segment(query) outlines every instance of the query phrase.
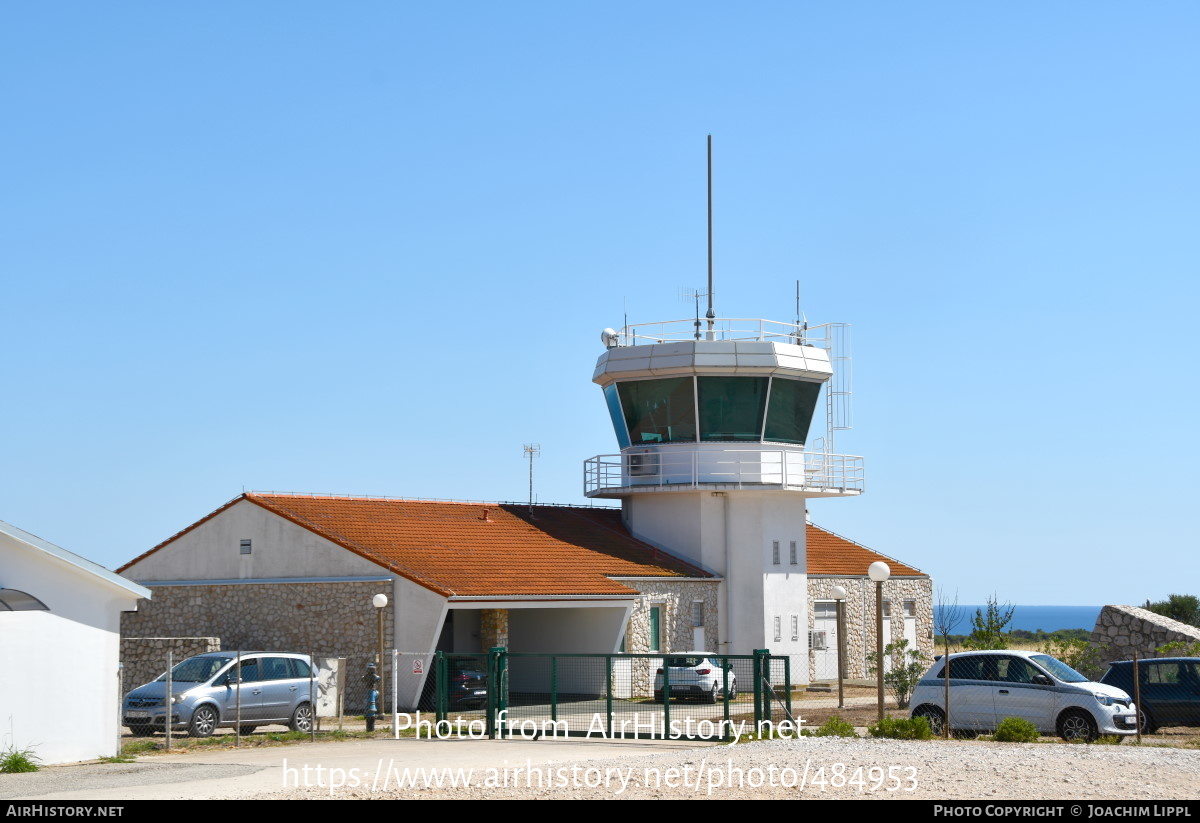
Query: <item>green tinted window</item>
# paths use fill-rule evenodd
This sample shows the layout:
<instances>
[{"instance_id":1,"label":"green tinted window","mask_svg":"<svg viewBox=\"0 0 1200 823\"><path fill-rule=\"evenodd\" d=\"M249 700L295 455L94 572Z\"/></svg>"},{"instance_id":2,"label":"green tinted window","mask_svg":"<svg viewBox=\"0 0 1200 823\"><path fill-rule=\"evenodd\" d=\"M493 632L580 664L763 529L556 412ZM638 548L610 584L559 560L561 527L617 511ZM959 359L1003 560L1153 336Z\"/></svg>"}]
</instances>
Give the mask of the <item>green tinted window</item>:
<instances>
[{"instance_id":1,"label":"green tinted window","mask_svg":"<svg viewBox=\"0 0 1200 823\"><path fill-rule=\"evenodd\" d=\"M631 445L623 416L621 412L620 402L616 385L612 383L603 389L606 402L618 441L619 447L623 449Z\"/></svg>"},{"instance_id":2,"label":"green tinted window","mask_svg":"<svg viewBox=\"0 0 1200 823\"><path fill-rule=\"evenodd\" d=\"M763 417L766 404L768 377L698 377L701 439L707 441L760 441Z\"/></svg>"},{"instance_id":3,"label":"green tinted window","mask_svg":"<svg viewBox=\"0 0 1200 823\"><path fill-rule=\"evenodd\" d=\"M804 445L820 390L820 383L783 379L777 377L772 380L764 438L764 440Z\"/></svg>"},{"instance_id":4,"label":"green tinted window","mask_svg":"<svg viewBox=\"0 0 1200 823\"><path fill-rule=\"evenodd\" d=\"M690 376L657 380L627 382L618 384L618 392L631 444L695 441L695 402L693 380Z\"/></svg>"}]
</instances>

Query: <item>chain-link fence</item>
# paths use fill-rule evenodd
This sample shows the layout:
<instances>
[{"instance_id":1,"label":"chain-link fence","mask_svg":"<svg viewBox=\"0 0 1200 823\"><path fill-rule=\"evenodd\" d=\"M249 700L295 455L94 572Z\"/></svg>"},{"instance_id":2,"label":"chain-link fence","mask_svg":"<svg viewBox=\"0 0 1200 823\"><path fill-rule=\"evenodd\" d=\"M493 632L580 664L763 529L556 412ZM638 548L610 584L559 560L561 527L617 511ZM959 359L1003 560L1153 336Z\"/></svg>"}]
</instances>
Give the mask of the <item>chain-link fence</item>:
<instances>
[{"instance_id":1,"label":"chain-link fence","mask_svg":"<svg viewBox=\"0 0 1200 823\"><path fill-rule=\"evenodd\" d=\"M407 653L386 650L381 667L375 655L215 651L180 660L171 652L163 656L161 675L147 683L125 688L119 720L132 736L164 736L168 740L230 733L236 738L280 726L311 735L335 729L416 728L425 714L425 723L440 729L466 725L490 737L525 738L575 736L594 738L725 739L756 730L760 721L792 720L790 660L763 652L742 656L700 655L560 655L518 654L496 649L485 654Z\"/></svg>"}]
</instances>

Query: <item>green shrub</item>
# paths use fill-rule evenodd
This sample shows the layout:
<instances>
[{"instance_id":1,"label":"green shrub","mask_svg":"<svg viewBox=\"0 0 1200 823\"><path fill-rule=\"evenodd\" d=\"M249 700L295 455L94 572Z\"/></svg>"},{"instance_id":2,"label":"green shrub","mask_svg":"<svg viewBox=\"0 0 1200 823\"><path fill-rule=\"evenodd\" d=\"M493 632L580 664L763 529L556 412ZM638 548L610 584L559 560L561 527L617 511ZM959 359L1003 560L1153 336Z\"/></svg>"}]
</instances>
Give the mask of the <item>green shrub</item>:
<instances>
[{"instance_id":1,"label":"green shrub","mask_svg":"<svg viewBox=\"0 0 1200 823\"><path fill-rule=\"evenodd\" d=\"M892 667L882 675L884 684L896 699L898 708L909 708L911 696L929 665L928 658L918 650L908 648L908 639L887 644L884 649L884 660L892 660ZM871 677L875 677L877 672L876 654L870 651L867 655L868 672Z\"/></svg>"},{"instance_id":2,"label":"green shrub","mask_svg":"<svg viewBox=\"0 0 1200 823\"><path fill-rule=\"evenodd\" d=\"M925 717L903 718L885 718L869 726L868 731L871 737L907 740L927 740L932 738L932 732L929 722Z\"/></svg>"},{"instance_id":3,"label":"green shrub","mask_svg":"<svg viewBox=\"0 0 1200 823\"><path fill-rule=\"evenodd\" d=\"M16 773L33 772L39 770L38 759L30 749L19 750L15 749L10 749L0 756L0 773Z\"/></svg>"},{"instance_id":4,"label":"green shrub","mask_svg":"<svg viewBox=\"0 0 1200 823\"><path fill-rule=\"evenodd\" d=\"M1002 742L1013 742L1017 743L1034 742L1039 739L1040 734L1035 724L1026 719L1017 717L1006 717L999 724L994 735L994 740Z\"/></svg>"},{"instance_id":5,"label":"green shrub","mask_svg":"<svg viewBox=\"0 0 1200 823\"><path fill-rule=\"evenodd\" d=\"M811 736L820 737L858 737L853 725L839 717L833 716L813 732Z\"/></svg>"}]
</instances>

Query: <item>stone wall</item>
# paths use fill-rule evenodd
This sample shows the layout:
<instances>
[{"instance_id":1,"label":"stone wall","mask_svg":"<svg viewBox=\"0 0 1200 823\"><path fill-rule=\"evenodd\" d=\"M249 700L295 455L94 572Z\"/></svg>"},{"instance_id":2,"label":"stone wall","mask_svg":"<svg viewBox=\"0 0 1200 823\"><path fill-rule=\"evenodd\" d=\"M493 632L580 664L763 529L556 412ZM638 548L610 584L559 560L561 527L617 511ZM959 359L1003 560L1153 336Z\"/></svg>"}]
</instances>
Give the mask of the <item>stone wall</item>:
<instances>
[{"instance_id":1,"label":"stone wall","mask_svg":"<svg viewBox=\"0 0 1200 823\"><path fill-rule=\"evenodd\" d=\"M1106 665L1112 661L1132 659L1135 651L1142 658L1162 656L1157 653L1158 648L1168 643L1178 641L1189 643L1200 643L1200 629L1141 608L1124 605L1108 605L1103 608L1091 635L1090 642L1099 652L1101 665Z\"/></svg>"},{"instance_id":2,"label":"stone wall","mask_svg":"<svg viewBox=\"0 0 1200 823\"><path fill-rule=\"evenodd\" d=\"M509 613L507 609L485 609L480 611L479 617L480 621L480 641L481 651L486 651L494 647L502 647L507 648L509 644Z\"/></svg>"},{"instance_id":3,"label":"stone wall","mask_svg":"<svg viewBox=\"0 0 1200 823\"><path fill-rule=\"evenodd\" d=\"M657 606L661 608L661 652L668 653L694 650L692 607L694 601L702 601L705 640L704 651L717 651L718 613L717 603L718 581L648 581L624 581L629 585L637 586L642 596L632 611L626 631L625 648L626 653L645 654L652 653L650 647L650 608ZM632 660L632 694L637 697L651 696L653 689L654 668L650 659Z\"/></svg>"},{"instance_id":4,"label":"stone wall","mask_svg":"<svg viewBox=\"0 0 1200 823\"><path fill-rule=\"evenodd\" d=\"M122 613L122 638L149 637L164 638L217 637L225 650L285 651L337 656L374 655L378 645L378 611L370 601L382 589L379 582L331 582L323 583L299 583L183 585L150 585L154 599L140 602L138 611ZM393 640L391 607L384 609L384 647L391 649Z\"/></svg>"},{"instance_id":5,"label":"stone wall","mask_svg":"<svg viewBox=\"0 0 1200 823\"><path fill-rule=\"evenodd\" d=\"M221 650L220 637L122 637L120 641L120 658L122 669L122 690L126 692L155 679L168 669L168 654L173 665L190 657L207 652ZM140 607L144 608L146 604L144 600Z\"/></svg>"},{"instance_id":6,"label":"stone wall","mask_svg":"<svg viewBox=\"0 0 1200 823\"><path fill-rule=\"evenodd\" d=\"M857 679L868 678L867 653L875 651L876 596L874 583L865 577L826 577L809 576L809 630L813 629L815 619L813 603L820 600L833 600L831 590L838 584L846 589L845 620L846 654L845 669L847 678ZM909 600L914 601L915 607L917 648L931 663L934 656L932 579L928 577L893 577L883 584L883 599L891 604L890 637L884 637L884 645L903 639L903 602ZM810 650L810 672L816 671L816 654Z\"/></svg>"}]
</instances>

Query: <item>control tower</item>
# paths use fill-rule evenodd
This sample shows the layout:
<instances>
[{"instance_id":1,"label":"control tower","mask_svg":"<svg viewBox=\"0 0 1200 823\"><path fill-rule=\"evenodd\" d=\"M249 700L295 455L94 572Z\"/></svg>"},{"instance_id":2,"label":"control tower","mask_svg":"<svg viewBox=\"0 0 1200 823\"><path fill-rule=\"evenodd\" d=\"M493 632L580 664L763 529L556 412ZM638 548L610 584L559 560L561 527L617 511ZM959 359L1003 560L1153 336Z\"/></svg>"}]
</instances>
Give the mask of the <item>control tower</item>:
<instances>
[{"instance_id":1,"label":"control tower","mask_svg":"<svg viewBox=\"0 0 1200 823\"><path fill-rule=\"evenodd\" d=\"M606 329L601 336L606 350L599 358L592 380L602 387L621 453L593 457L585 462L585 493L588 497L621 499L625 525L635 536L722 576L719 604L718 648L705 651L744 655L759 647L792 657L792 678L801 683L808 679L808 609L805 535L807 498L857 496L864 490L863 458L833 453L833 431L848 427L848 327L840 323L814 327L756 319L710 318L704 331L699 318ZM825 421L823 436L809 437L814 415L823 406Z\"/></svg>"}]
</instances>

